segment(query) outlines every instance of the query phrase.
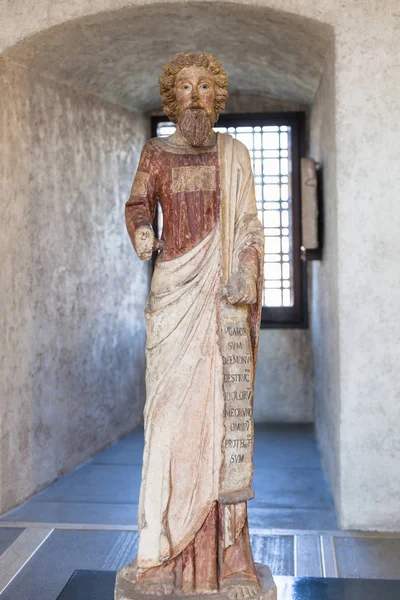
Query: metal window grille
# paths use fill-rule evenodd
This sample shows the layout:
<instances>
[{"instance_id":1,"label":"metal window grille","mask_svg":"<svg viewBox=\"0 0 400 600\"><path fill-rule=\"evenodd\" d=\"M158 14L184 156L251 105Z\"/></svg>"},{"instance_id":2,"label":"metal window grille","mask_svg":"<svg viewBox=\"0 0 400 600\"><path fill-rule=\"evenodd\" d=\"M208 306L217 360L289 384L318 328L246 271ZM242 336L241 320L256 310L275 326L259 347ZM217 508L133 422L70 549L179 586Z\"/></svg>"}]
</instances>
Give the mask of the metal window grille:
<instances>
[{"instance_id":1,"label":"metal window grille","mask_svg":"<svg viewBox=\"0 0 400 600\"><path fill-rule=\"evenodd\" d=\"M273 118L233 115L223 115L214 130L231 135L246 145L249 151L253 168L258 214L264 229L265 237L263 306L263 326L281 325L298 326L305 326L305 302L303 297L304 275L297 246L294 242L299 240L299 206L295 212L293 198L296 193L296 185L293 185L293 158L299 159L298 142L295 148L292 139L299 136L299 130L290 118ZM156 118L156 135L160 137L171 135L175 130L174 124Z\"/></svg>"}]
</instances>

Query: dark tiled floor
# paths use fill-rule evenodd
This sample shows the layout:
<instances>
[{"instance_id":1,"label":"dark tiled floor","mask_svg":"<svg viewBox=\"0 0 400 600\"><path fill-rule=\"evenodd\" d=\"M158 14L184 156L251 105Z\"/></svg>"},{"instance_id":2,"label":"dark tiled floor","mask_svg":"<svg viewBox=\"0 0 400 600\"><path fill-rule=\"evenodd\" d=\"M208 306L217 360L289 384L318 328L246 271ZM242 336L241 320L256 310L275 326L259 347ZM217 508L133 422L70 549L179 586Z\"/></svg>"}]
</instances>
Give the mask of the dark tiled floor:
<instances>
[{"instance_id":1,"label":"dark tiled floor","mask_svg":"<svg viewBox=\"0 0 400 600\"><path fill-rule=\"evenodd\" d=\"M334 530L337 526L332 501L322 468L312 428L308 426L256 426L254 458L255 470L253 486L257 497L249 503L249 520L251 528L285 529ZM137 506L141 476L141 465L143 445L143 432L138 430L113 446L104 450L80 468L62 478L21 506L5 515L2 519L10 521L33 522L89 523L115 525L137 524Z\"/></svg>"}]
</instances>

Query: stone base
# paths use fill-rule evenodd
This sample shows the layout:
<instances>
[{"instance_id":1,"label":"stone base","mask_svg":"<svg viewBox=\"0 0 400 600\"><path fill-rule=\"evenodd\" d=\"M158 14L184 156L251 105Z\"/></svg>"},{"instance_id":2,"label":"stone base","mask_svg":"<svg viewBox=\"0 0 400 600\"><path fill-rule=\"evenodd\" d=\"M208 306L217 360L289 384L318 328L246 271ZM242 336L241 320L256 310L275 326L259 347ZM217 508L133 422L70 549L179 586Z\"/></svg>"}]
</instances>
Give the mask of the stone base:
<instances>
[{"instance_id":1,"label":"stone base","mask_svg":"<svg viewBox=\"0 0 400 600\"><path fill-rule=\"evenodd\" d=\"M133 563L120 569L117 574L115 587L114 600L153 600L157 599L170 600L182 600L186 598L190 600L232 600L231 596L223 591L206 594L190 594L182 592L177 592L172 595L150 595L138 592L133 586L135 570ZM268 566L260 564L256 564L256 569L261 588L259 592L247 600L277 600L277 589Z\"/></svg>"}]
</instances>

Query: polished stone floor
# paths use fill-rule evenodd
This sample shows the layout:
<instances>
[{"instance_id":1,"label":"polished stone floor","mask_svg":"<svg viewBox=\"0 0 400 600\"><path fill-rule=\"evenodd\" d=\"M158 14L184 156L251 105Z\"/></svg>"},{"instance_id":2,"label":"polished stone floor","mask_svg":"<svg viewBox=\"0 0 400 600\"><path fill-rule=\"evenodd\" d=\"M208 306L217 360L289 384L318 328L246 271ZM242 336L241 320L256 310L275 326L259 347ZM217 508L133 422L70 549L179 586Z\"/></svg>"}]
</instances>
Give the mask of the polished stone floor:
<instances>
[{"instance_id":1,"label":"polished stone floor","mask_svg":"<svg viewBox=\"0 0 400 600\"><path fill-rule=\"evenodd\" d=\"M271 529L334 530L337 526L331 497L323 471L313 431L310 426L261 426L256 427L254 460L255 468L254 481L255 499L248 504L250 527ZM128 525L137 524L137 505L139 493L143 444L143 433L139 429L118 443L108 448L74 471L54 483L30 500L5 516L5 520L28 522L86 523L116 525Z\"/></svg>"},{"instance_id":2,"label":"polished stone floor","mask_svg":"<svg viewBox=\"0 0 400 600\"><path fill-rule=\"evenodd\" d=\"M143 436L141 431L136 431L116 444L106 449L71 473L60 479L22 505L0 518L0 600L55 600L75 570L93 570L114 571L134 557L137 547L137 505L141 471ZM274 575L281 577L308 577L400 579L400 536L383 536L351 533L338 531L330 493L323 472L312 428L307 426L258 426L256 433L254 486L257 498L249 503L249 516L253 551L256 562L269 564Z\"/></svg>"}]
</instances>

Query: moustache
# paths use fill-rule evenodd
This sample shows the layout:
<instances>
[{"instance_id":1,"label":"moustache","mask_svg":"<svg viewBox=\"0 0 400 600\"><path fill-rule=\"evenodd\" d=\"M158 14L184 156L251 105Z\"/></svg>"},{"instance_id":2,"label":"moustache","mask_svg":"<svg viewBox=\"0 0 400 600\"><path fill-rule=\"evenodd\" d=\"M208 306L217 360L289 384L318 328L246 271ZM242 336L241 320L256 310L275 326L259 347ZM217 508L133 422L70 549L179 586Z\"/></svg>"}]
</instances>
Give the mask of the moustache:
<instances>
[{"instance_id":1,"label":"moustache","mask_svg":"<svg viewBox=\"0 0 400 600\"><path fill-rule=\"evenodd\" d=\"M193 103L185 108L185 111L192 111L190 110L197 111L202 111L206 112L204 106L199 103L193 102L195 103Z\"/></svg>"}]
</instances>

